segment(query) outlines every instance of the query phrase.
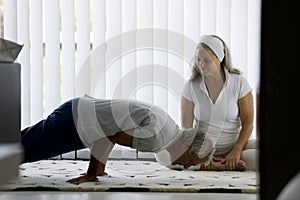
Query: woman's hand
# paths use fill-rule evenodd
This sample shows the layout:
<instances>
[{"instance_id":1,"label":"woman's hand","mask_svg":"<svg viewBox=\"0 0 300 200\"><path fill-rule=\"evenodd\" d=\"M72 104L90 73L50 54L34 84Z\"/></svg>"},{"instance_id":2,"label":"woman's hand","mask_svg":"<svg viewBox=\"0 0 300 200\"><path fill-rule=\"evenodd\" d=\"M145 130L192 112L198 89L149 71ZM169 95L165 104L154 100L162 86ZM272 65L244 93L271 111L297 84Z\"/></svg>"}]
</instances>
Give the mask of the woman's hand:
<instances>
[{"instance_id":1,"label":"woman's hand","mask_svg":"<svg viewBox=\"0 0 300 200\"><path fill-rule=\"evenodd\" d=\"M240 158L241 154L237 151L232 150L225 158L225 160L221 163L224 163L226 167L226 169L231 171L236 169L239 165L240 162Z\"/></svg>"},{"instance_id":2,"label":"woman's hand","mask_svg":"<svg viewBox=\"0 0 300 200\"><path fill-rule=\"evenodd\" d=\"M75 178L69 180L66 182L70 183L78 185L78 184L86 182L99 182L99 179L96 177L98 176L92 175L85 174L85 175Z\"/></svg>"}]
</instances>

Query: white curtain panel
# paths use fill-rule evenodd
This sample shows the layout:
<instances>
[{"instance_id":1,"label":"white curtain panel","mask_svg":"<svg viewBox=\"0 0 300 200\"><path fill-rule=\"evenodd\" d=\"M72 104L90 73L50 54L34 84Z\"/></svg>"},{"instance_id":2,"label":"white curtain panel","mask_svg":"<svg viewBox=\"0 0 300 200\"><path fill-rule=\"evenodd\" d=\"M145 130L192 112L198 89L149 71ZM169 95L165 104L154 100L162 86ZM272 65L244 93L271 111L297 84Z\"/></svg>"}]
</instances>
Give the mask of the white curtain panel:
<instances>
[{"instance_id":1,"label":"white curtain panel","mask_svg":"<svg viewBox=\"0 0 300 200\"><path fill-rule=\"evenodd\" d=\"M62 103L72 98L87 94L101 98L130 98L142 100L159 105L164 109L180 124L180 91L190 74L190 63L196 43L202 34L217 34L225 40L231 49L234 64L243 71L254 89L258 89L260 72L260 0L3 0L4 39L5 38L25 45L16 61L22 64L22 120L21 124L22 128L35 123L44 118ZM134 150L116 145L110 156L114 158L154 158L153 154L138 152ZM71 153L61 156L71 158L89 158L88 149Z\"/></svg>"}]
</instances>

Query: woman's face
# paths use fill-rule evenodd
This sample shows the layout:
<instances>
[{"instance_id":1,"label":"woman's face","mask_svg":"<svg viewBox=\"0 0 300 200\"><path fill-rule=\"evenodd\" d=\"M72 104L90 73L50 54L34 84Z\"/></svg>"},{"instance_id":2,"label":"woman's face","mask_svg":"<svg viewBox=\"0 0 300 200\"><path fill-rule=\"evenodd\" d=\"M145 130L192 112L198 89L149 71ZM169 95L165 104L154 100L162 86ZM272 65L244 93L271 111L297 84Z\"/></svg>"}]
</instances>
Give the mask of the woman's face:
<instances>
[{"instance_id":1,"label":"woman's face","mask_svg":"<svg viewBox=\"0 0 300 200\"><path fill-rule=\"evenodd\" d=\"M216 72L218 72L220 67L220 62L216 56L214 55L212 51L203 47L200 47L198 51L198 54L196 58L196 62L197 66L202 72L203 76L207 76L212 75Z\"/></svg>"}]
</instances>

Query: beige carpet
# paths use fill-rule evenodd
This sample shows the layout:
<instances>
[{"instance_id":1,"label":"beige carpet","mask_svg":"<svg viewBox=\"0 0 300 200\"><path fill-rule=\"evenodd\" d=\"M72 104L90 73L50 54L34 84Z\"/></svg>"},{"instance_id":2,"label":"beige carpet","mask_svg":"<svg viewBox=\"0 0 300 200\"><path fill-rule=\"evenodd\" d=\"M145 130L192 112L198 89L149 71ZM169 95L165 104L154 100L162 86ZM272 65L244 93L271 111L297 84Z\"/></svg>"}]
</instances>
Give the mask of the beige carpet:
<instances>
[{"instance_id":1,"label":"beige carpet","mask_svg":"<svg viewBox=\"0 0 300 200\"><path fill-rule=\"evenodd\" d=\"M110 175L103 177L99 177L101 182L89 182L76 185L65 182L69 179L76 177L85 172L88 166L88 161L74 160L44 160L32 163L27 163L20 165L19 177L8 182L0 186L0 191L97 191L101 192L116 191L163 192L217 192L240 193L258 193L259 186L258 175L256 171L236 172L232 172L228 171L224 172L200 171L184 170L180 171L172 170L160 165L156 162L148 161L139 161L109 160L106 167L106 171Z\"/></svg>"}]
</instances>

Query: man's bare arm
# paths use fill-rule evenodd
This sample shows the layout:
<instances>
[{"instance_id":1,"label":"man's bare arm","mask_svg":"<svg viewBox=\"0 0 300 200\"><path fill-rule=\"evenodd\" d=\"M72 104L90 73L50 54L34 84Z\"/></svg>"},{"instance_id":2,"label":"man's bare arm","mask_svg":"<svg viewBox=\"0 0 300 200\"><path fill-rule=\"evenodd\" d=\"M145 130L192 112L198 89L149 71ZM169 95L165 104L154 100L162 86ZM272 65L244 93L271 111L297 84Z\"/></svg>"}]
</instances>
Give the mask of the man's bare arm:
<instances>
[{"instance_id":1,"label":"man's bare arm","mask_svg":"<svg viewBox=\"0 0 300 200\"><path fill-rule=\"evenodd\" d=\"M100 175L102 175L101 176L106 174L105 169L105 165L108 159L108 157L114 145L114 141L113 143L109 138L102 138L94 142L93 146L91 149L91 155L87 172L81 176L80 177L71 179L67 181L67 182L75 184L79 184L85 182L97 182L100 180L96 177Z\"/></svg>"},{"instance_id":2,"label":"man's bare arm","mask_svg":"<svg viewBox=\"0 0 300 200\"><path fill-rule=\"evenodd\" d=\"M85 182L97 182L100 180L97 177L98 170L100 166L100 162L95 158L91 155L90 161L89 162L89 166L87 171L88 172L83 175L76 178L71 179L66 182L74 184L79 184Z\"/></svg>"}]
</instances>

